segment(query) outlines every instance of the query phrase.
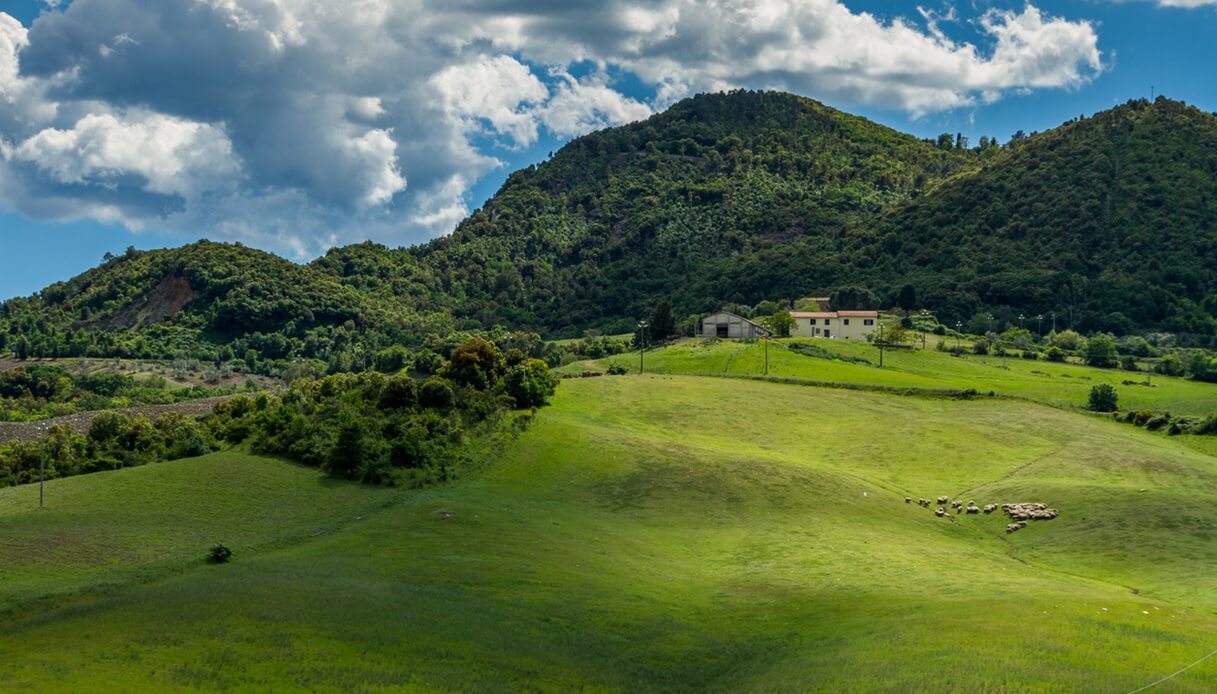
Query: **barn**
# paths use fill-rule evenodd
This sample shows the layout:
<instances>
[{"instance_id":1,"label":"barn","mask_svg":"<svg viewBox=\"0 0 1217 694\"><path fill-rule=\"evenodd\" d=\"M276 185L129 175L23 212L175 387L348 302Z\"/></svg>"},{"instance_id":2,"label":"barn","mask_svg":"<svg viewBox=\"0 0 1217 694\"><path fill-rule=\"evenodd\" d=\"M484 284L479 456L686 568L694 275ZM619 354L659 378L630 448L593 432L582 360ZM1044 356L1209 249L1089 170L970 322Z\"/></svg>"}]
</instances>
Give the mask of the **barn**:
<instances>
[{"instance_id":1,"label":"barn","mask_svg":"<svg viewBox=\"0 0 1217 694\"><path fill-rule=\"evenodd\" d=\"M702 319L700 336L705 337L732 338L756 338L769 337L770 333L767 329L752 321L736 314L725 312L720 312L706 316Z\"/></svg>"}]
</instances>

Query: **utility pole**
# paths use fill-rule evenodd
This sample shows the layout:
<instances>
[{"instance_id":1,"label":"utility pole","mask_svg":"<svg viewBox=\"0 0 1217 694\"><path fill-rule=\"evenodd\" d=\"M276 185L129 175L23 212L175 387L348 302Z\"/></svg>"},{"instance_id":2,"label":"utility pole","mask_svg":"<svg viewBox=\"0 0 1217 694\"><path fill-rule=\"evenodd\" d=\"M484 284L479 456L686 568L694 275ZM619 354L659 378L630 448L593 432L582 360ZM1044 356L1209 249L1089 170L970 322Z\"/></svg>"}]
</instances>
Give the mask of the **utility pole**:
<instances>
[{"instance_id":1,"label":"utility pole","mask_svg":"<svg viewBox=\"0 0 1217 694\"><path fill-rule=\"evenodd\" d=\"M1053 333L1056 333L1056 323L1057 315L1055 311L1051 312L1052 330Z\"/></svg>"},{"instance_id":2,"label":"utility pole","mask_svg":"<svg viewBox=\"0 0 1217 694\"><path fill-rule=\"evenodd\" d=\"M39 508L43 508L45 500L45 453L40 456L40 484L39 489L40 499Z\"/></svg>"},{"instance_id":3,"label":"utility pole","mask_svg":"<svg viewBox=\"0 0 1217 694\"><path fill-rule=\"evenodd\" d=\"M639 335L640 365L640 374L644 373L644 356L646 343L645 338L645 332L648 325L645 320L638 323Z\"/></svg>"},{"instance_id":4,"label":"utility pole","mask_svg":"<svg viewBox=\"0 0 1217 694\"><path fill-rule=\"evenodd\" d=\"M882 368L884 363L884 350L885 342L884 344L883 325L881 319L879 322L879 335L878 344L880 355L879 367Z\"/></svg>"},{"instance_id":5,"label":"utility pole","mask_svg":"<svg viewBox=\"0 0 1217 694\"><path fill-rule=\"evenodd\" d=\"M958 320L955 325L957 334L957 348L956 352L961 354L961 334L962 322Z\"/></svg>"},{"instance_id":6,"label":"utility pole","mask_svg":"<svg viewBox=\"0 0 1217 694\"><path fill-rule=\"evenodd\" d=\"M763 339L764 341L764 375L768 375L769 367L768 347L769 341L769 336L765 335Z\"/></svg>"},{"instance_id":7,"label":"utility pole","mask_svg":"<svg viewBox=\"0 0 1217 694\"><path fill-rule=\"evenodd\" d=\"M1042 338L1042 321L1044 317L1042 313L1036 316L1037 320L1037 338Z\"/></svg>"}]
</instances>

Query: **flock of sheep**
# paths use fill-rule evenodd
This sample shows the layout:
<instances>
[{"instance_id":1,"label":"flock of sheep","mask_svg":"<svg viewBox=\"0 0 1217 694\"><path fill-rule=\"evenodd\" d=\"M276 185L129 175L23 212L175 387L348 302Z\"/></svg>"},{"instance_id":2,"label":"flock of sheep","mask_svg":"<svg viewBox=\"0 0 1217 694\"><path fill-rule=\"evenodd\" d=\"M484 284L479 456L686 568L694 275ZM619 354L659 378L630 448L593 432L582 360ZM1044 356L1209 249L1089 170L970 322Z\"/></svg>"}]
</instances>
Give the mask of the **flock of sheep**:
<instances>
[{"instance_id":1,"label":"flock of sheep","mask_svg":"<svg viewBox=\"0 0 1217 694\"><path fill-rule=\"evenodd\" d=\"M1016 503L1014 504L1003 504L999 507L1014 521L1006 526L1006 533L1012 533L1025 527L1028 520L1049 520L1057 517L1058 511L1040 503ZM954 518L949 514L948 506L956 513L976 514L981 513L990 514L998 508L998 504L986 504L982 507L977 506L975 502L970 500L966 504L961 500L950 500L949 496L943 495L936 498L936 516ZM935 503L928 499L922 498L917 500L918 505L928 509ZM912 503L912 497L905 497L905 504Z\"/></svg>"}]
</instances>

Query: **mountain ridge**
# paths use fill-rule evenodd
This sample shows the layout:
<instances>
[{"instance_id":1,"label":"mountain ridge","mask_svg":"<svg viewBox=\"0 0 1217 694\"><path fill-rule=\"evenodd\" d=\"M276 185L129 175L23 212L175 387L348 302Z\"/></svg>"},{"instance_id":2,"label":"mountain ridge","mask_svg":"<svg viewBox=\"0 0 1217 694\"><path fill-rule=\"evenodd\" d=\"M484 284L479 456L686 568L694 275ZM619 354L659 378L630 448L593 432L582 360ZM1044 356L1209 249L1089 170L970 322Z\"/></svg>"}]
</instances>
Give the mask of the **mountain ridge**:
<instances>
[{"instance_id":1,"label":"mountain ridge","mask_svg":"<svg viewBox=\"0 0 1217 694\"><path fill-rule=\"evenodd\" d=\"M1211 336L1217 329L1217 273L1205 260L1217 256L1217 118L1179 102L1138 100L1001 146L969 148L947 136L926 141L793 94L741 91L688 98L650 119L577 137L546 161L512 173L495 195L446 237L398 250L369 242L340 247L303 266L238 244L204 242L162 251L130 252L32 296L0 304L0 348L37 355L186 353L218 358L234 352L367 364L372 352L391 344L421 345L434 336L501 325L556 337L577 335L587 328L623 332L662 299L670 299L679 316L855 286L879 304L893 305L895 292L906 283L947 323L990 312L1001 322L1057 311L1062 325L1120 332L1165 330ZM155 289L184 278L175 295L155 298Z\"/></svg>"}]
</instances>

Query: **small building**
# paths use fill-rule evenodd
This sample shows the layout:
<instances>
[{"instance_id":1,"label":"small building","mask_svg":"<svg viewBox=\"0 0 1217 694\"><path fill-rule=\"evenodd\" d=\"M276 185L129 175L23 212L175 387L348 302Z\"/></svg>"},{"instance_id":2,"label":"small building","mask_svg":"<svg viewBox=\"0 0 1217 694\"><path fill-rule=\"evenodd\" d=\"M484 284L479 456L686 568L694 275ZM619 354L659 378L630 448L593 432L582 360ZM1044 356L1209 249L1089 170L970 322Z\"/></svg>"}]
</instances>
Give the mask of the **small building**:
<instances>
[{"instance_id":1,"label":"small building","mask_svg":"<svg viewBox=\"0 0 1217 694\"><path fill-rule=\"evenodd\" d=\"M740 339L769 337L770 333L766 328L744 317L729 312L720 312L704 317L701 322L700 336L705 337L731 338Z\"/></svg>"},{"instance_id":2,"label":"small building","mask_svg":"<svg viewBox=\"0 0 1217 694\"><path fill-rule=\"evenodd\" d=\"M791 336L865 340L878 329L879 312L866 310L851 310L847 311L819 312L790 312L791 317L795 320L791 331Z\"/></svg>"}]
</instances>

